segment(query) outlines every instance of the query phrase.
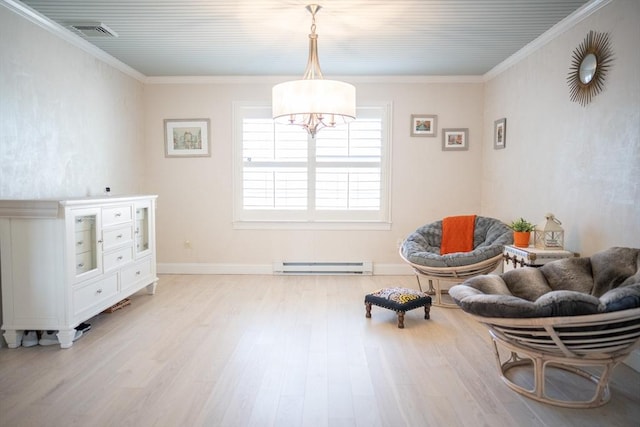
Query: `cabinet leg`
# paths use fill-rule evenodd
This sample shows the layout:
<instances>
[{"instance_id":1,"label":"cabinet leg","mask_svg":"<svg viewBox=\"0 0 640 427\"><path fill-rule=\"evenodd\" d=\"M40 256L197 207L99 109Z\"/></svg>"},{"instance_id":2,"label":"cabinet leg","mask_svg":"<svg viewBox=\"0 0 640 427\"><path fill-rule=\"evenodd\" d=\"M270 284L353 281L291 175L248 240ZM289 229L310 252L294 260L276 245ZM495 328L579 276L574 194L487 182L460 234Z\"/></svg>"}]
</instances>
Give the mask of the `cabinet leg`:
<instances>
[{"instance_id":1,"label":"cabinet leg","mask_svg":"<svg viewBox=\"0 0 640 427\"><path fill-rule=\"evenodd\" d=\"M60 343L60 347L63 348L69 348L73 345L73 341L76 332L74 328L69 330L60 330L57 334L58 340Z\"/></svg>"},{"instance_id":2,"label":"cabinet leg","mask_svg":"<svg viewBox=\"0 0 640 427\"><path fill-rule=\"evenodd\" d=\"M7 343L9 348L16 348L20 346L22 341L23 334L23 330L6 330L4 334L3 335Z\"/></svg>"},{"instance_id":3,"label":"cabinet leg","mask_svg":"<svg viewBox=\"0 0 640 427\"><path fill-rule=\"evenodd\" d=\"M155 294L157 283L157 281L154 281L154 282L146 286L147 294L151 295Z\"/></svg>"}]
</instances>

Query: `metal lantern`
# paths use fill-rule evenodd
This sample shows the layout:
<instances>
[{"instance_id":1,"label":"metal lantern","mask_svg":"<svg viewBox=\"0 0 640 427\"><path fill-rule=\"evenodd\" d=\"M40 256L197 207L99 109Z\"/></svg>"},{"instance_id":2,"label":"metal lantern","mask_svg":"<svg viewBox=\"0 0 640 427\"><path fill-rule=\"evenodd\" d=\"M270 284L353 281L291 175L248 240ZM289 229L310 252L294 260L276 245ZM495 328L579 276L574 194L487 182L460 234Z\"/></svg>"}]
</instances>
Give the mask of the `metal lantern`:
<instances>
[{"instance_id":1,"label":"metal lantern","mask_svg":"<svg viewBox=\"0 0 640 427\"><path fill-rule=\"evenodd\" d=\"M564 229L560 226L561 222L551 213L545 214L546 221L535 226L534 235L534 244L536 248L543 249L564 249Z\"/></svg>"}]
</instances>

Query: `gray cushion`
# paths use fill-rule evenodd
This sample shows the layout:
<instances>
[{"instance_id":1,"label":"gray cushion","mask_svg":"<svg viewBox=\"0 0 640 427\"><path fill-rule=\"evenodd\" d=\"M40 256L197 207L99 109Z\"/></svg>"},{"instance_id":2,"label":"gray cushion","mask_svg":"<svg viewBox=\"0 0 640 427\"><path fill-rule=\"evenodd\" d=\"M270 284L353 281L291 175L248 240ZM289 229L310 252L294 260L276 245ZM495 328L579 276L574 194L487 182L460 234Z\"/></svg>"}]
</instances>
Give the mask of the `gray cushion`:
<instances>
[{"instance_id":1,"label":"gray cushion","mask_svg":"<svg viewBox=\"0 0 640 427\"><path fill-rule=\"evenodd\" d=\"M440 248L442 237L442 220L422 226L406 238L401 247L402 255L409 261L415 264L431 267L455 267L471 265L484 261L502 253L504 246L513 243L513 232L507 225L496 219L480 216L476 216L474 231L474 249L469 252L463 252L440 255Z\"/></svg>"},{"instance_id":2,"label":"gray cushion","mask_svg":"<svg viewBox=\"0 0 640 427\"><path fill-rule=\"evenodd\" d=\"M551 262L539 268L527 267L512 270L501 275L483 275L472 278L459 285L453 286L449 292L453 299L464 311L484 317L522 318L581 315L601 313L640 307L640 249L615 247L596 253L590 258L567 258Z\"/></svg>"}]
</instances>

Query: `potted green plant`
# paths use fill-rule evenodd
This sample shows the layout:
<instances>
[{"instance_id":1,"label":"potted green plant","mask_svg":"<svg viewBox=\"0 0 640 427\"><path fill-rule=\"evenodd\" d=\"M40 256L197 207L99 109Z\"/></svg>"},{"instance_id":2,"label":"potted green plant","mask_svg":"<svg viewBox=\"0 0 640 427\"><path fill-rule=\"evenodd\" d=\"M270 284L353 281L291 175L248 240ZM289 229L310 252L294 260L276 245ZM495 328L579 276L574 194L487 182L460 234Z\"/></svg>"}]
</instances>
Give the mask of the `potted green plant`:
<instances>
[{"instance_id":1,"label":"potted green plant","mask_svg":"<svg viewBox=\"0 0 640 427\"><path fill-rule=\"evenodd\" d=\"M530 233L535 230L535 225L521 217L517 220L513 221L510 226L514 232L514 245L517 247L528 247L530 239Z\"/></svg>"}]
</instances>

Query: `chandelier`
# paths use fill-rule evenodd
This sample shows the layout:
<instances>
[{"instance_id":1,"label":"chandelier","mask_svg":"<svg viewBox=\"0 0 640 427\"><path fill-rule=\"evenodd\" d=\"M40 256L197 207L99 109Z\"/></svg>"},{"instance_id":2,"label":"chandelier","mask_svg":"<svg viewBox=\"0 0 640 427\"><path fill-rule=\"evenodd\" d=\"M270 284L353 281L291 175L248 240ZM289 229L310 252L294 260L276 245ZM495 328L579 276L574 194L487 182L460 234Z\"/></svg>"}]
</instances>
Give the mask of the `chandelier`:
<instances>
[{"instance_id":1,"label":"chandelier","mask_svg":"<svg viewBox=\"0 0 640 427\"><path fill-rule=\"evenodd\" d=\"M311 33L309 35L309 56L303 79L281 83L272 88L272 114L275 121L281 123L302 126L313 138L320 129L326 127L334 127L339 124L347 123L355 118L356 105L355 92L355 87L343 82L324 79L319 64L317 49L317 39L315 19L315 14L322 6L312 4L305 7L312 15Z\"/></svg>"}]
</instances>

